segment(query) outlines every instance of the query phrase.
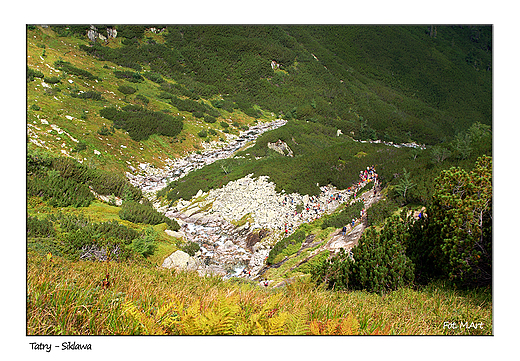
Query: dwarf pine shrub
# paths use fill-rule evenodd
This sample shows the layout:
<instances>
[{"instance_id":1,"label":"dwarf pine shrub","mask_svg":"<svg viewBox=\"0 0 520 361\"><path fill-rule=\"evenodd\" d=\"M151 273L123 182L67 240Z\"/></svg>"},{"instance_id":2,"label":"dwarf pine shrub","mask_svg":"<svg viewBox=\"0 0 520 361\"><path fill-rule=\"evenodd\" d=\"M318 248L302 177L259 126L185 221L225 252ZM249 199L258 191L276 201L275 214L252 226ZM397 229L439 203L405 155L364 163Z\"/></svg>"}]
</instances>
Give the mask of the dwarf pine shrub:
<instances>
[{"instance_id":1,"label":"dwarf pine shrub","mask_svg":"<svg viewBox=\"0 0 520 361\"><path fill-rule=\"evenodd\" d=\"M155 241L158 235L157 231L154 230L153 227L148 227L141 236L134 239L129 247L135 252L140 254L145 257L153 254L155 250L156 246Z\"/></svg>"},{"instance_id":2,"label":"dwarf pine shrub","mask_svg":"<svg viewBox=\"0 0 520 361\"><path fill-rule=\"evenodd\" d=\"M129 95L134 93L138 90L135 88L130 86L124 85L122 85L118 87L118 90L122 93L126 95Z\"/></svg>"},{"instance_id":3,"label":"dwarf pine shrub","mask_svg":"<svg viewBox=\"0 0 520 361\"><path fill-rule=\"evenodd\" d=\"M27 179L27 196L41 196L50 206L57 207L65 207L69 206L80 207L87 207L95 198L86 185L78 182L71 178L67 178L65 179L58 176L47 175L43 177L32 176Z\"/></svg>"},{"instance_id":4,"label":"dwarf pine shrub","mask_svg":"<svg viewBox=\"0 0 520 361\"><path fill-rule=\"evenodd\" d=\"M36 217L27 216L27 222L26 226L27 230L27 238L36 237L51 237L55 236L56 232L53 227L52 222L47 218L39 219Z\"/></svg>"},{"instance_id":5,"label":"dwarf pine shrub","mask_svg":"<svg viewBox=\"0 0 520 361\"><path fill-rule=\"evenodd\" d=\"M360 212L364 207L363 201L358 201L337 213L325 217L321 227L324 229L328 227L341 228L351 223L352 219L356 219L360 217Z\"/></svg>"},{"instance_id":6,"label":"dwarf pine shrub","mask_svg":"<svg viewBox=\"0 0 520 361\"><path fill-rule=\"evenodd\" d=\"M140 102L144 104L145 105L147 105L149 103L149 99L142 95L141 94L137 94L135 97L135 100Z\"/></svg>"},{"instance_id":7,"label":"dwarf pine shrub","mask_svg":"<svg viewBox=\"0 0 520 361\"><path fill-rule=\"evenodd\" d=\"M191 241L187 241L181 248L181 250L187 253L191 256L194 256L200 249L200 247L198 243Z\"/></svg>"},{"instance_id":8,"label":"dwarf pine shrub","mask_svg":"<svg viewBox=\"0 0 520 361\"><path fill-rule=\"evenodd\" d=\"M100 79L88 71L78 68L72 65L71 63L60 60L59 60L54 63L54 66L65 72L69 74L74 75L91 80L96 80L100 81L103 79Z\"/></svg>"},{"instance_id":9,"label":"dwarf pine shrub","mask_svg":"<svg viewBox=\"0 0 520 361\"><path fill-rule=\"evenodd\" d=\"M148 204L143 204L133 201L124 201L121 209L119 213L120 218L135 223L143 223L152 225L156 225L161 223L165 223L173 230L178 230L180 227L176 221L169 218L155 210L152 205Z\"/></svg>"},{"instance_id":10,"label":"dwarf pine shrub","mask_svg":"<svg viewBox=\"0 0 520 361\"><path fill-rule=\"evenodd\" d=\"M76 98L85 99L89 99L98 101L103 100L103 98L101 93L93 90L88 90L88 91L77 93L71 93L71 96Z\"/></svg>"},{"instance_id":11,"label":"dwarf pine shrub","mask_svg":"<svg viewBox=\"0 0 520 361\"><path fill-rule=\"evenodd\" d=\"M204 122L209 123L214 123L216 122L216 118L210 115L205 115L204 118Z\"/></svg>"},{"instance_id":12,"label":"dwarf pine shrub","mask_svg":"<svg viewBox=\"0 0 520 361\"><path fill-rule=\"evenodd\" d=\"M137 72L127 71L123 71L115 70L113 73L117 78L126 80L134 83L141 82L144 80L142 76Z\"/></svg>"},{"instance_id":13,"label":"dwarf pine shrub","mask_svg":"<svg viewBox=\"0 0 520 361\"><path fill-rule=\"evenodd\" d=\"M146 78L154 82L159 84L165 82L165 81L160 74L153 72L148 72L143 75L146 77Z\"/></svg>"},{"instance_id":14,"label":"dwarf pine shrub","mask_svg":"<svg viewBox=\"0 0 520 361\"><path fill-rule=\"evenodd\" d=\"M54 76L52 77L45 77L44 80L46 83L52 84L56 84L61 83L61 81L58 77Z\"/></svg>"},{"instance_id":15,"label":"dwarf pine shrub","mask_svg":"<svg viewBox=\"0 0 520 361\"><path fill-rule=\"evenodd\" d=\"M331 259L325 261L313 269L313 276L318 282L326 284L328 288L351 290L366 290L370 292L382 293L397 289L413 282L415 266L405 253L406 249L405 243L407 225L396 216L386 222L382 230L378 231L372 228L367 229L359 241L358 246L353 248L351 254L345 252L343 248Z\"/></svg>"},{"instance_id":16,"label":"dwarf pine shrub","mask_svg":"<svg viewBox=\"0 0 520 361\"><path fill-rule=\"evenodd\" d=\"M153 111L145 109L141 106L130 105L124 107L120 110L113 108L104 108L100 110L100 115L105 118L113 121L116 128L121 128L127 131L132 139L136 141L144 140L153 134L168 136L173 137L180 133L183 127L182 117L175 117L160 111Z\"/></svg>"},{"instance_id":17,"label":"dwarf pine shrub","mask_svg":"<svg viewBox=\"0 0 520 361\"><path fill-rule=\"evenodd\" d=\"M288 237L281 240L275 244L273 248L270 252L268 257L266 261L267 264L271 264L275 263L275 258L287 248L291 246L297 250L301 247L302 242L305 238L306 234L303 230L299 230L292 234Z\"/></svg>"},{"instance_id":18,"label":"dwarf pine shrub","mask_svg":"<svg viewBox=\"0 0 520 361\"><path fill-rule=\"evenodd\" d=\"M34 80L34 78L44 78L44 74L41 72L37 70L31 68L27 66L27 73L26 71L27 81L29 82Z\"/></svg>"}]
</instances>

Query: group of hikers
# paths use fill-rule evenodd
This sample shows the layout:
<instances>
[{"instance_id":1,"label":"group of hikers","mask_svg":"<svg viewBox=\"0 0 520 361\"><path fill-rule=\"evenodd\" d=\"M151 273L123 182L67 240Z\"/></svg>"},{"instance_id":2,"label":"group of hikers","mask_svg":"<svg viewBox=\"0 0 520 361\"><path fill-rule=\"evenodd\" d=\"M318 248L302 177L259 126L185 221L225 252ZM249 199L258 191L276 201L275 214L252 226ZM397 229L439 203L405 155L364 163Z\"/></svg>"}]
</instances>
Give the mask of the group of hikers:
<instances>
[{"instance_id":1,"label":"group of hikers","mask_svg":"<svg viewBox=\"0 0 520 361\"><path fill-rule=\"evenodd\" d=\"M320 187L321 191L321 196L309 196L308 200L299 211L295 210L286 213L286 218L283 226L278 228L283 231L285 236L290 235L297 228L300 223L305 222L313 221L321 217L322 214L326 212L329 207L327 205L334 202L342 203L347 202L351 197L353 199L350 204L356 201L358 191L368 183L374 182L374 196L377 192L375 187L378 183L378 176L373 165L360 172L360 180L347 189L342 191L337 191L334 187L324 186ZM296 199L291 195L287 195L281 200L280 205L285 207L288 206L294 209L295 205L303 201ZM353 218L350 227L344 226L341 233L345 236L348 230L354 228L357 220ZM244 268L242 272L242 276L251 278L251 269ZM360 220L366 216L366 207L360 211ZM263 286L268 287L269 282L265 279L260 281ZM293 220L296 216L298 220Z\"/></svg>"},{"instance_id":2,"label":"group of hikers","mask_svg":"<svg viewBox=\"0 0 520 361\"><path fill-rule=\"evenodd\" d=\"M309 196L308 201L300 207L304 207L299 209L295 205L303 201L299 199L295 199L292 195L287 195L280 201L280 206L285 207L290 207L290 211L286 212L284 226L279 226L279 230L282 230L286 236L290 234L296 229L298 225L304 222L312 222L321 217L324 213L333 209L338 205L348 201L351 197L355 202L357 199L358 191L367 184L373 182L376 186L378 182L378 175L375 170L375 166L369 166L364 170L360 171L359 180L350 187L342 191L337 191L334 187L326 186L320 187L321 191L321 196ZM363 209L359 217L365 216L367 210ZM352 229L355 224L355 220L352 221ZM374 196L376 191L374 186Z\"/></svg>"},{"instance_id":3,"label":"group of hikers","mask_svg":"<svg viewBox=\"0 0 520 361\"><path fill-rule=\"evenodd\" d=\"M364 187L367 183L374 182L373 195L376 196L377 192L376 188L378 184L378 176L373 165L365 170L360 172L360 180L357 184L357 187L360 188ZM363 208L360 212L360 216L359 220L361 221L366 215L366 208ZM354 229L357 220L353 217L350 229ZM346 224L342 229L342 235L345 236L348 228ZM357 194L357 190L354 190L354 200L356 200ZM349 186L348 190L350 193L351 189Z\"/></svg>"}]
</instances>

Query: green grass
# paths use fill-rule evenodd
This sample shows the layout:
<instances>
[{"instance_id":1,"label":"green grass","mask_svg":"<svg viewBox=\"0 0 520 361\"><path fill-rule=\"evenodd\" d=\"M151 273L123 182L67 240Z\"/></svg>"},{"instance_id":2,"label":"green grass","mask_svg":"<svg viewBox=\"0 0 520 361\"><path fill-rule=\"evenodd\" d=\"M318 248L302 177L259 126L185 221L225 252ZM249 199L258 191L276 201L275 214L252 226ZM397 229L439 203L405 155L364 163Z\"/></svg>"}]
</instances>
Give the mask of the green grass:
<instances>
[{"instance_id":1,"label":"green grass","mask_svg":"<svg viewBox=\"0 0 520 361\"><path fill-rule=\"evenodd\" d=\"M37 78L27 84L28 123L36 125L40 130L33 129L40 140L44 140L47 147L56 155L61 155L63 150L89 164L112 171L123 172L128 171L128 161L135 168L141 163L150 163L158 167L164 166L166 158L175 158L193 150L201 141L191 135L197 133L198 125L194 123L190 113L180 112L186 118L184 130L175 138L154 135L150 139L140 142L133 141L124 131L120 130L109 136L98 136L97 131L105 124L110 127L112 122L99 116L99 110L105 106L123 106L136 103L133 96L124 97L117 89L121 85L130 84L123 79L116 78L113 73L114 69L122 70L126 69L110 62L99 60L87 55L79 49L80 44L88 44L88 39L77 37L58 37L51 28L36 27L36 30L29 30L27 39L28 67L41 72L46 76L55 76L62 77L61 84L51 85L53 91L51 95L40 85L41 80ZM141 83L130 83L139 91L135 94L145 95L150 101L146 108L155 111L166 109L176 115L177 111L170 105L158 99L159 92L156 84L145 78ZM73 66L90 72L102 80L97 82L50 71L46 64L51 66L58 60L69 62ZM67 136L49 133L52 124L56 125L76 139L81 140L87 145L87 149L78 153L71 153L76 144ZM72 91L88 91L89 89L103 93L103 101L74 98L68 94ZM224 111L226 117L243 124L249 124L253 119ZM46 44L46 57L42 60L39 56L42 50L39 44ZM42 109L37 111L30 108L34 103ZM65 115L74 117L73 121L66 119ZM40 119L45 119L49 124L42 124ZM102 155L95 155L94 150L100 151ZM83 114L87 114L87 119L82 119ZM33 144L29 142L28 147L33 148ZM174 139L186 139L181 142ZM68 78L74 82L69 84ZM109 46L118 46L116 43Z\"/></svg>"}]
</instances>

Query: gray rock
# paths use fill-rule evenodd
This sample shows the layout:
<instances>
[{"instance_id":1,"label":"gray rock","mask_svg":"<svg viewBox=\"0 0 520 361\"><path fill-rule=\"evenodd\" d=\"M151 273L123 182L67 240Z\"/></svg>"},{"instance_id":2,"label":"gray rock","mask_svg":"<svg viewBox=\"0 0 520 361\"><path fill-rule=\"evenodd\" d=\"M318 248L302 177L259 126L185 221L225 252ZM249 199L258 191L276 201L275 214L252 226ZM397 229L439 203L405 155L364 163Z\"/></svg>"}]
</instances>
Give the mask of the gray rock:
<instances>
[{"instance_id":1,"label":"gray rock","mask_svg":"<svg viewBox=\"0 0 520 361\"><path fill-rule=\"evenodd\" d=\"M196 213L200 210L198 206L195 206L191 208L184 212L184 214L188 217L189 217Z\"/></svg>"},{"instance_id":2,"label":"gray rock","mask_svg":"<svg viewBox=\"0 0 520 361\"><path fill-rule=\"evenodd\" d=\"M162 267L170 269L172 268L187 269L194 269L198 268L199 262L188 254L182 251L178 250L165 259L162 265Z\"/></svg>"},{"instance_id":3,"label":"gray rock","mask_svg":"<svg viewBox=\"0 0 520 361\"><path fill-rule=\"evenodd\" d=\"M285 156L294 157L293 152L290 148L286 143L279 139L277 142L273 143L269 143L267 144L268 148L269 148Z\"/></svg>"},{"instance_id":4,"label":"gray rock","mask_svg":"<svg viewBox=\"0 0 520 361\"><path fill-rule=\"evenodd\" d=\"M114 28L107 27L107 34L108 38L116 38L117 36L117 30Z\"/></svg>"},{"instance_id":5,"label":"gray rock","mask_svg":"<svg viewBox=\"0 0 520 361\"><path fill-rule=\"evenodd\" d=\"M168 230L169 229L165 230L165 233L175 238L185 238L185 233L176 231Z\"/></svg>"}]
</instances>

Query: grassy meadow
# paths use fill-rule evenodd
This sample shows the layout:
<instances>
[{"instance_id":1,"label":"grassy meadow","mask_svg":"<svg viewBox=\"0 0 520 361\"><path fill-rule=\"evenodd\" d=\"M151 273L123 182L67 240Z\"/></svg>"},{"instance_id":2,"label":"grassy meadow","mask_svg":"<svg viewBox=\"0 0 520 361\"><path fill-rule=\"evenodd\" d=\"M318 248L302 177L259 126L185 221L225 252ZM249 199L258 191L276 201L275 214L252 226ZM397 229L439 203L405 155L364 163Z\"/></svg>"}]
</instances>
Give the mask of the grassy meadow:
<instances>
[{"instance_id":1,"label":"grassy meadow","mask_svg":"<svg viewBox=\"0 0 520 361\"><path fill-rule=\"evenodd\" d=\"M493 334L491 290L487 289L464 292L437 283L416 289L408 287L382 295L362 291L346 292L326 291L303 278L281 289L265 289L247 281L231 280L225 281L217 277L199 277L196 273L175 271L128 263L70 261L57 257L48 258L29 251L27 259L27 335L176 335L247 334L314 335L318 334L333 335L343 334L362 335L487 335ZM482 323L482 328L447 329L443 322ZM102 282L109 273L109 288L103 288Z\"/></svg>"}]
</instances>

